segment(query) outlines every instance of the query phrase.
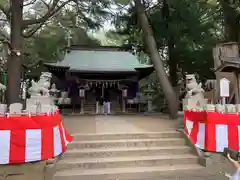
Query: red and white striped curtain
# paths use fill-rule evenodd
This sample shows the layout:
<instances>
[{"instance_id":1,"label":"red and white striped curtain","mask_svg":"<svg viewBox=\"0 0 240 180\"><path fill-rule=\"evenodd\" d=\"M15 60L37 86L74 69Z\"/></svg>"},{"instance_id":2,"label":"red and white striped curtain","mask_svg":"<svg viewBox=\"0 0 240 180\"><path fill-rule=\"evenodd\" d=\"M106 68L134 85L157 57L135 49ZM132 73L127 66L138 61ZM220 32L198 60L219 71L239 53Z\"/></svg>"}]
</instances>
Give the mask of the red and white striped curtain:
<instances>
[{"instance_id":1,"label":"red and white striped curtain","mask_svg":"<svg viewBox=\"0 0 240 180\"><path fill-rule=\"evenodd\" d=\"M185 111L184 114L185 132L188 136L192 143L201 149L208 151L215 152L223 152L225 147L227 147L239 152L240 152L240 117L237 113L233 114L229 114L213 112L199 112Z\"/></svg>"},{"instance_id":2,"label":"red and white striped curtain","mask_svg":"<svg viewBox=\"0 0 240 180\"><path fill-rule=\"evenodd\" d=\"M10 164L30 162L45 160L50 159L59 155L65 151L68 143L72 141L72 139L63 126L60 115L57 111L56 113L48 115L44 114L37 116L9 116L11 117L4 116L0 117L0 164Z\"/></svg>"}]
</instances>

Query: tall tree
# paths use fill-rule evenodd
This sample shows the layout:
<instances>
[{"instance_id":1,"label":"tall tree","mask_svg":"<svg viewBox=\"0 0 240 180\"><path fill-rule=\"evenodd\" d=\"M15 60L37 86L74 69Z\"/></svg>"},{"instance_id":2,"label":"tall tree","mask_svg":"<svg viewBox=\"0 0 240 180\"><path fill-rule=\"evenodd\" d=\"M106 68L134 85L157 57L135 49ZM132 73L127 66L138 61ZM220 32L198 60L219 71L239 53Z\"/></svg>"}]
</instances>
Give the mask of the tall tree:
<instances>
[{"instance_id":1,"label":"tall tree","mask_svg":"<svg viewBox=\"0 0 240 180\"><path fill-rule=\"evenodd\" d=\"M202 79L209 78L214 78L214 74L210 69L213 68L212 49L216 42L222 38L222 31L221 24L222 20L219 11L219 9L216 4L204 1L196 1L180 0L176 1L166 0L158 0L156 4L152 2L145 0L146 6L145 14L147 17L155 38L157 49L163 62L172 85L174 86L179 78L180 72L176 73L177 69L183 73L198 73ZM136 23L136 15L131 5L124 13L120 14L119 19L120 22L117 21L117 33L129 36L125 42L129 42L135 46L139 52L149 53L149 51L144 48L143 43L139 37L142 33L142 31ZM155 79L155 76L151 77Z\"/></svg>"},{"instance_id":2,"label":"tall tree","mask_svg":"<svg viewBox=\"0 0 240 180\"><path fill-rule=\"evenodd\" d=\"M23 0L12 0L11 3L11 29L10 44L11 52L10 57L7 62L7 72L8 70L7 77L7 97L8 103L18 102L19 97L20 93L17 91L21 89L20 88L21 64L21 57L22 41L22 37L21 33L22 33L23 13Z\"/></svg>"},{"instance_id":3,"label":"tall tree","mask_svg":"<svg viewBox=\"0 0 240 180\"><path fill-rule=\"evenodd\" d=\"M240 10L239 12L240 1L236 0L219 0L221 7L223 15L224 20L225 36L225 40L227 41L231 41L238 42L240 45Z\"/></svg>"},{"instance_id":4,"label":"tall tree","mask_svg":"<svg viewBox=\"0 0 240 180\"><path fill-rule=\"evenodd\" d=\"M168 77L165 71L163 63L160 57L156 42L150 25L148 21L148 19L145 13L144 6L141 2L141 0L134 0L137 13L138 21L143 32L143 37L145 41L150 57L156 71L159 81L164 93L168 103L170 117L174 119L177 118L178 106L176 93L174 91L172 86L169 81Z\"/></svg>"},{"instance_id":5,"label":"tall tree","mask_svg":"<svg viewBox=\"0 0 240 180\"><path fill-rule=\"evenodd\" d=\"M41 29L46 22L52 17L58 13L64 6L68 4L79 13L76 17L79 21L83 21L90 27L92 27L99 23L102 17L107 14L104 8L108 6L108 1L90 1L86 0L82 1L74 0L45 0L3 0L5 1L0 3L1 16L5 17L6 21L11 22L11 34L9 42L9 47L11 51L10 57L7 64L7 103L10 104L15 102L19 102L20 86L21 66L22 52L22 41L24 37L30 37L40 29ZM26 18L25 14L26 14L23 8L24 6L28 6L28 15ZM37 4L40 9L40 14L37 8ZM102 6L102 10L98 8ZM92 17L95 15L93 19L88 16ZM100 13L103 16L99 16Z\"/></svg>"}]
</instances>

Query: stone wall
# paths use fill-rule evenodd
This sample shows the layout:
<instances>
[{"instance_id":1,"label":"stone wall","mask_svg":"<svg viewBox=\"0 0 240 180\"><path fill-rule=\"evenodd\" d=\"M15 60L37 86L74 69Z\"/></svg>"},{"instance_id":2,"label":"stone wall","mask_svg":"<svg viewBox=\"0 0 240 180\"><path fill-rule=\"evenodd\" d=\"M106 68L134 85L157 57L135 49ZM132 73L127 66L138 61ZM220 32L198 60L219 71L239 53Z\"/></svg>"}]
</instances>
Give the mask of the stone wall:
<instances>
[{"instance_id":1,"label":"stone wall","mask_svg":"<svg viewBox=\"0 0 240 180\"><path fill-rule=\"evenodd\" d=\"M53 160L35 162L33 163L29 163L13 165L1 165L0 168L0 180L53 180L53 179L55 172L55 166L57 159L51 159Z\"/></svg>"}]
</instances>

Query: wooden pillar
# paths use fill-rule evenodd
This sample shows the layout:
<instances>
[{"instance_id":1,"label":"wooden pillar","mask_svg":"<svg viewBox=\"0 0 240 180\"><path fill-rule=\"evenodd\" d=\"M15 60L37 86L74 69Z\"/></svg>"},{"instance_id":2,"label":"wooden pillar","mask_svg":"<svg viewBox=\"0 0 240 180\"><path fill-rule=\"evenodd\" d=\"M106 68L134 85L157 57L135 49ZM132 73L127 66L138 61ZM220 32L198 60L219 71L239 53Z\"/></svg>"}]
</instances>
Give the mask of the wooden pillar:
<instances>
[{"instance_id":1,"label":"wooden pillar","mask_svg":"<svg viewBox=\"0 0 240 180\"><path fill-rule=\"evenodd\" d=\"M235 104L240 104L239 93L239 76L237 72L234 73L236 81L235 84L236 82L235 95Z\"/></svg>"}]
</instances>

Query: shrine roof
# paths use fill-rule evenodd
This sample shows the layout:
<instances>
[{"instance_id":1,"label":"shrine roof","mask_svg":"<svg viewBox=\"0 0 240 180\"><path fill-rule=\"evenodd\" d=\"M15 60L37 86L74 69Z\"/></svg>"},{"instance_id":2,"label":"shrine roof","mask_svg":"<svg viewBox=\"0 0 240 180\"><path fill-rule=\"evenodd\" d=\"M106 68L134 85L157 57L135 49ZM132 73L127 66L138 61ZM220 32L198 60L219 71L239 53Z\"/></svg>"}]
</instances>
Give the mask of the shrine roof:
<instances>
[{"instance_id":1,"label":"shrine roof","mask_svg":"<svg viewBox=\"0 0 240 180\"><path fill-rule=\"evenodd\" d=\"M74 47L69 49L64 58L63 61L62 61L55 63L47 63L44 65L53 67L64 68L69 67L69 71L87 71L110 72L117 71L122 72L120 71L125 72L125 71L132 72L136 71L136 69L141 69L150 68L154 67L151 65L143 64L139 63L139 62L138 58L129 52L122 49L120 49L116 47L106 47L108 48L101 47L93 49L89 48L78 48Z\"/></svg>"}]
</instances>

